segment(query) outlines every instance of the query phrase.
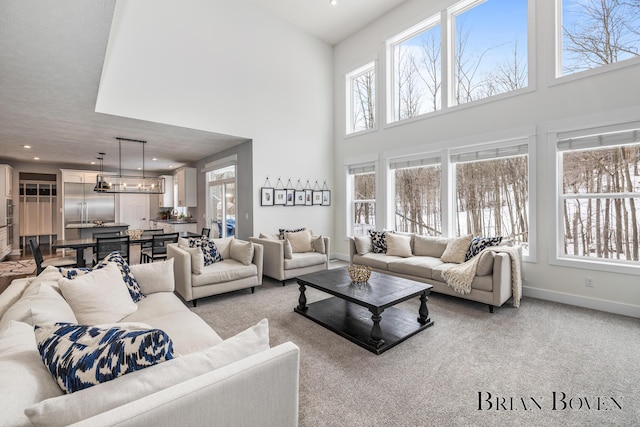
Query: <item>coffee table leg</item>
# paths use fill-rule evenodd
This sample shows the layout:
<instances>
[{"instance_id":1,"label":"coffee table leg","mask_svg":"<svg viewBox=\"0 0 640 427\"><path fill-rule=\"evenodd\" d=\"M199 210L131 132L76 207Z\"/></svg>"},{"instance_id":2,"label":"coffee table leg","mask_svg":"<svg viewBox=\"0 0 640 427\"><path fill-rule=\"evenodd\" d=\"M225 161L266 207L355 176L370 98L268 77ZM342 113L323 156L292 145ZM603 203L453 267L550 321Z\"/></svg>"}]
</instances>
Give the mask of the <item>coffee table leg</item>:
<instances>
[{"instance_id":1,"label":"coffee table leg","mask_svg":"<svg viewBox=\"0 0 640 427\"><path fill-rule=\"evenodd\" d=\"M430 321L429 317L429 313L427 305L428 296L427 298L427 292L423 292L420 296L420 304L418 322L422 324L426 324Z\"/></svg>"},{"instance_id":2,"label":"coffee table leg","mask_svg":"<svg viewBox=\"0 0 640 427\"><path fill-rule=\"evenodd\" d=\"M371 332L371 339L376 348L379 348L386 343L382 338L382 332L380 326L381 316L381 312L372 311L372 318L373 324Z\"/></svg>"},{"instance_id":3,"label":"coffee table leg","mask_svg":"<svg viewBox=\"0 0 640 427\"><path fill-rule=\"evenodd\" d=\"M307 310L306 303L307 302L305 292L306 288L304 284L300 283L299 284L300 295L299 298L299 303L297 307L297 309L301 311L305 311Z\"/></svg>"}]
</instances>

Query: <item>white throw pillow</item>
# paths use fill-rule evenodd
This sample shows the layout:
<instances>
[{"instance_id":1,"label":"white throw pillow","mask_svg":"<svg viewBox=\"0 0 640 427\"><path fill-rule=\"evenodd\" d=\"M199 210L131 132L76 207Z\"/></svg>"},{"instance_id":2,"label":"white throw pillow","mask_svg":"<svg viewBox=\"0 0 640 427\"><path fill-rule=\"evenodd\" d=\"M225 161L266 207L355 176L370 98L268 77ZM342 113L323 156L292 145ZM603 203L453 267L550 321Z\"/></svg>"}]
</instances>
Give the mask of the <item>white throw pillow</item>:
<instances>
[{"instance_id":1,"label":"white throw pillow","mask_svg":"<svg viewBox=\"0 0 640 427\"><path fill-rule=\"evenodd\" d=\"M36 346L33 326L20 322L12 321L4 332L0 334L0 381L2 385L0 393L0 424L4 426L30 425L28 418L24 413L24 409L43 400L64 395L45 367Z\"/></svg>"},{"instance_id":2,"label":"white throw pillow","mask_svg":"<svg viewBox=\"0 0 640 427\"><path fill-rule=\"evenodd\" d=\"M360 255L365 255L366 253L373 252L373 245L372 240L370 236L354 236L354 239L356 248L356 252Z\"/></svg>"},{"instance_id":3,"label":"white throw pillow","mask_svg":"<svg viewBox=\"0 0 640 427\"><path fill-rule=\"evenodd\" d=\"M447 244L447 246L444 252L440 258L443 262L448 263L456 263L460 264L465 262L465 258L473 237L470 233L468 235L455 238L451 239Z\"/></svg>"},{"instance_id":4,"label":"white throw pillow","mask_svg":"<svg viewBox=\"0 0 640 427\"><path fill-rule=\"evenodd\" d=\"M433 257L440 258L446 249L448 242L447 238L428 236L424 236L416 235L414 238L414 248L413 253L417 256L429 256Z\"/></svg>"},{"instance_id":5,"label":"white throw pillow","mask_svg":"<svg viewBox=\"0 0 640 427\"><path fill-rule=\"evenodd\" d=\"M254 254L254 248L252 243L245 241L241 241L237 239L232 239L230 243L230 254L231 258L245 265L250 265L252 262Z\"/></svg>"},{"instance_id":6,"label":"white throw pillow","mask_svg":"<svg viewBox=\"0 0 640 427\"><path fill-rule=\"evenodd\" d=\"M411 247L411 236L407 235L403 235L395 233L386 233L387 255L404 257L408 257L412 256Z\"/></svg>"},{"instance_id":7,"label":"white throw pillow","mask_svg":"<svg viewBox=\"0 0 640 427\"><path fill-rule=\"evenodd\" d=\"M319 253L322 254L326 254L326 250L324 237L322 236L312 236L312 246L314 251Z\"/></svg>"},{"instance_id":8,"label":"white throw pillow","mask_svg":"<svg viewBox=\"0 0 640 427\"><path fill-rule=\"evenodd\" d=\"M311 238L312 234L310 230L303 231L291 233L285 233L285 240L288 240L291 244L293 254L294 253L301 253L312 252L313 248L311 242Z\"/></svg>"},{"instance_id":9,"label":"white throw pillow","mask_svg":"<svg viewBox=\"0 0 640 427\"><path fill-rule=\"evenodd\" d=\"M265 350L269 349L268 319L264 319L256 325L210 348L174 359L139 371L133 372L113 380L85 390L58 398L48 399L26 408L25 413L34 426L50 426L53 419L57 425L67 425L114 408L211 371Z\"/></svg>"},{"instance_id":10,"label":"white throw pillow","mask_svg":"<svg viewBox=\"0 0 640 427\"><path fill-rule=\"evenodd\" d=\"M149 294L157 292L173 292L175 288L174 273L174 259L172 258L165 261L132 265L130 267L131 271L135 277L139 284L141 289L144 294Z\"/></svg>"},{"instance_id":11,"label":"white throw pillow","mask_svg":"<svg viewBox=\"0 0 640 427\"><path fill-rule=\"evenodd\" d=\"M226 259L231 258L230 253L230 242L235 238L233 237L226 237L228 238L210 239L210 240L214 242L215 245L223 260Z\"/></svg>"},{"instance_id":12,"label":"white throw pillow","mask_svg":"<svg viewBox=\"0 0 640 427\"><path fill-rule=\"evenodd\" d=\"M106 266L71 280L64 278L59 279L59 285L64 297L71 307L79 323L87 325L116 322L136 311L138 307L132 300L121 274L120 270L116 264L110 263Z\"/></svg>"},{"instance_id":13,"label":"white throw pillow","mask_svg":"<svg viewBox=\"0 0 640 427\"><path fill-rule=\"evenodd\" d=\"M293 253L291 244L288 240L284 239L283 244L284 258L288 259L292 259L292 255Z\"/></svg>"}]
</instances>

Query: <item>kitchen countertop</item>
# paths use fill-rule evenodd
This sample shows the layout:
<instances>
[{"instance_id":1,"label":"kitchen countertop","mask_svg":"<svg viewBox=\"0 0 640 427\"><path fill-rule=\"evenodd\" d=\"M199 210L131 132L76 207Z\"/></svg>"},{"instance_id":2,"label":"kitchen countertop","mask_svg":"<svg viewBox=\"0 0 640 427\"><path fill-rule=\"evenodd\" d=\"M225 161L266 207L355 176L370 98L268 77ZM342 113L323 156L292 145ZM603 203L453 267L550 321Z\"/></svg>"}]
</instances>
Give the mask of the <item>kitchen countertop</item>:
<instances>
[{"instance_id":1,"label":"kitchen countertop","mask_svg":"<svg viewBox=\"0 0 640 427\"><path fill-rule=\"evenodd\" d=\"M100 226L98 226L92 223L88 223L68 224L65 228L72 229L96 228L117 227L129 227L129 224L122 223L108 222Z\"/></svg>"},{"instance_id":2,"label":"kitchen countertop","mask_svg":"<svg viewBox=\"0 0 640 427\"><path fill-rule=\"evenodd\" d=\"M153 221L162 223L173 224L182 224L197 223L197 221L192 219L178 220L167 220L157 219Z\"/></svg>"}]
</instances>

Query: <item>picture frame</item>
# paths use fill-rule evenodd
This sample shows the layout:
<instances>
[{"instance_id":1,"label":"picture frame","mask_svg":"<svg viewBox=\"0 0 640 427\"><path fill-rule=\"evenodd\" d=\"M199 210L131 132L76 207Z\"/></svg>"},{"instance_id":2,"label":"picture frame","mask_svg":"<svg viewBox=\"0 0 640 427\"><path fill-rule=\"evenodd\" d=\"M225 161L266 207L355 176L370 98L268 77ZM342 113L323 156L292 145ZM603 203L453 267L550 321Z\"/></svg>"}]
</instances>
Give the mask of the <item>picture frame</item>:
<instances>
[{"instance_id":1,"label":"picture frame","mask_svg":"<svg viewBox=\"0 0 640 427\"><path fill-rule=\"evenodd\" d=\"M330 206L331 204L331 191L329 190L322 190L322 205L325 206Z\"/></svg>"},{"instance_id":2,"label":"picture frame","mask_svg":"<svg viewBox=\"0 0 640 427\"><path fill-rule=\"evenodd\" d=\"M273 206L274 204L274 188L268 187L262 187L261 190L261 206Z\"/></svg>"},{"instance_id":3,"label":"picture frame","mask_svg":"<svg viewBox=\"0 0 640 427\"><path fill-rule=\"evenodd\" d=\"M305 192L305 205L307 206L311 206L313 203L312 195L313 191L309 189L306 189Z\"/></svg>"},{"instance_id":4,"label":"picture frame","mask_svg":"<svg viewBox=\"0 0 640 427\"><path fill-rule=\"evenodd\" d=\"M305 199L305 190L295 190L295 200L294 202L296 206L300 205L304 206L306 204Z\"/></svg>"},{"instance_id":5,"label":"picture frame","mask_svg":"<svg viewBox=\"0 0 640 427\"><path fill-rule=\"evenodd\" d=\"M283 206L286 205L286 193L287 193L285 189L275 189L274 192L274 205L279 205Z\"/></svg>"},{"instance_id":6,"label":"picture frame","mask_svg":"<svg viewBox=\"0 0 640 427\"><path fill-rule=\"evenodd\" d=\"M317 190L319 191L314 191L312 192L313 198L313 205L322 205L323 197L323 191L321 190Z\"/></svg>"},{"instance_id":7,"label":"picture frame","mask_svg":"<svg viewBox=\"0 0 640 427\"><path fill-rule=\"evenodd\" d=\"M286 189L286 206L294 206L295 204L295 198L294 200L295 194L295 190L293 189Z\"/></svg>"}]
</instances>

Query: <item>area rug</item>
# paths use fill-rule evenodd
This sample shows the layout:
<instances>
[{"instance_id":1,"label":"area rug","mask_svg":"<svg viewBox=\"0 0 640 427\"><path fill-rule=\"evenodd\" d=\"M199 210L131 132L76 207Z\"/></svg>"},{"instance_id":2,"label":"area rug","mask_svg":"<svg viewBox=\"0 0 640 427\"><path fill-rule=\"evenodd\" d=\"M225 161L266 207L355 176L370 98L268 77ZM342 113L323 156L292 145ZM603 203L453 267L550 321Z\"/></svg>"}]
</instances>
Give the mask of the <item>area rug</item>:
<instances>
[{"instance_id":1,"label":"area rug","mask_svg":"<svg viewBox=\"0 0 640 427\"><path fill-rule=\"evenodd\" d=\"M36 265L34 259L28 259L24 260L20 260L8 261L0 262L0 277L14 276L35 274L36 269Z\"/></svg>"}]
</instances>

